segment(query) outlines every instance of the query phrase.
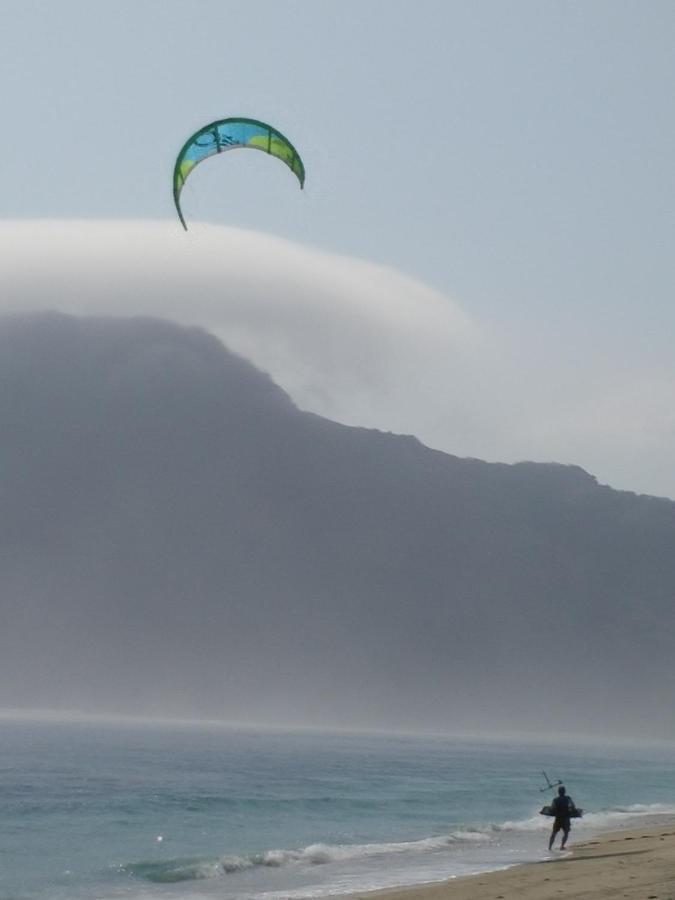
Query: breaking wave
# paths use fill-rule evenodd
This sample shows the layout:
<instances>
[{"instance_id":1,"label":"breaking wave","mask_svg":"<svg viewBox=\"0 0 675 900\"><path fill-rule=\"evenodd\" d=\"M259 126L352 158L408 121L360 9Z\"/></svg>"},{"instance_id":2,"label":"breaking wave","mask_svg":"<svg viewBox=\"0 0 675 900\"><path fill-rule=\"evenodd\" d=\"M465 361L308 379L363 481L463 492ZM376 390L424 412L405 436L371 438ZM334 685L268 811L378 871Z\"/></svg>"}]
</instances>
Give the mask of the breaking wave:
<instances>
[{"instance_id":1,"label":"breaking wave","mask_svg":"<svg viewBox=\"0 0 675 900\"><path fill-rule=\"evenodd\" d=\"M629 825L634 820L638 818L642 819L651 817L670 816L675 816L675 804L637 804L614 807L606 810L590 811L585 811L582 819L575 820L575 830L581 826L591 828L595 831ZM541 830L542 824L542 817L538 814L520 821L508 821L497 827L501 831L534 831Z\"/></svg>"},{"instance_id":2,"label":"breaking wave","mask_svg":"<svg viewBox=\"0 0 675 900\"><path fill-rule=\"evenodd\" d=\"M448 833L419 840L403 842L353 844L334 844L317 843L296 849L271 849L248 855L224 855L218 858L180 858L162 861L144 861L127 864L119 868L121 872L153 883L171 883L217 878L260 867L311 866L405 855L416 856L442 852L465 845L487 844L497 841L507 833L540 831L548 826L539 814L524 819L476 827L459 828ZM585 813L579 823L595 831L629 825L636 819L666 816L675 816L675 806L666 804L636 804L602 811Z\"/></svg>"},{"instance_id":3,"label":"breaking wave","mask_svg":"<svg viewBox=\"0 0 675 900\"><path fill-rule=\"evenodd\" d=\"M272 849L248 855L226 855L217 859L198 858L140 862L127 864L122 867L123 872L152 882L167 883L212 878L260 867L277 868L292 865L322 865L331 863L407 854L440 851L462 842L472 842L489 841L493 831L478 829L459 829L448 834L409 842L375 843L334 845L318 843L297 849Z\"/></svg>"}]
</instances>

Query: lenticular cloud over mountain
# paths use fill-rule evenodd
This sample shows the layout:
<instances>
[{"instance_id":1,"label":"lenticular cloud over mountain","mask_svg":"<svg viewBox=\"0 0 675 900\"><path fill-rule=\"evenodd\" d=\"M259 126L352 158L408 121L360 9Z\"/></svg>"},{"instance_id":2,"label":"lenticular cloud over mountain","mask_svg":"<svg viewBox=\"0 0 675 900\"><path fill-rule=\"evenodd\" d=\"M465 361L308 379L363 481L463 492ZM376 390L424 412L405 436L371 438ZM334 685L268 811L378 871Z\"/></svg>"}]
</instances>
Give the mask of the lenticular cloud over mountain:
<instances>
[{"instance_id":1,"label":"lenticular cloud over mountain","mask_svg":"<svg viewBox=\"0 0 675 900\"><path fill-rule=\"evenodd\" d=\"M194 223L187 235L177 223L110 221L15 221L0 224L2 246L0 312L55 309L79 315L148 315L204 328L273 377L300 407L345 423L416 435L428 445L461 455L508 462L529 459L578 463L611 485L657 494L675 494L672 472L672 413L675 379L671 372L629 367L624 354L619 360L580 356L575 346L562 348L514 321L509 336L499 335L447 295L390 268L326 252L256 232Z\"/></svg>"},{"instance_id":2,"label":"lenticular cloud over mountain","mask_svg":"<svg viewBox=\"0 0 675 900\"><path fill-rule=\"evenodd\" d=\"M0 302L1 311L53 308L75 314L156 316L208 329L233 349L273 375L302 407L358 424L375 424L401 431L414 431L415 419L405 420L411 409L418 408L431 422L451 414L459 445L463 429L470 433L475 415L462 384L475 381L483 364L484 340L479 328L452 300L424 284L385 267L312 249L279 238L233 228L194 225L186 235L175 223L141 222L11 222L0 225L0 236L7 250L0 265L3 282L10 286ZM439 383L445 384L442 400L436 391Z\"/></svg>"}]
</instances>

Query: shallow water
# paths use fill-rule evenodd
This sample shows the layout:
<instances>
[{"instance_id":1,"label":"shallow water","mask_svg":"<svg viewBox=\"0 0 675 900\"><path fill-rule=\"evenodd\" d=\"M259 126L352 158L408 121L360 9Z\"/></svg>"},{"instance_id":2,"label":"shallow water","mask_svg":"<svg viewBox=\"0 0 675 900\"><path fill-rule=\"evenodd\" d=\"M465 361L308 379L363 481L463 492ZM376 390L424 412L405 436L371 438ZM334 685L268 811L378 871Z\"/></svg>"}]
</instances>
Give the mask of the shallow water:
<instances>
[{"instance_id":1,"label":"shallow water","mask_svg":"<svg viewBox=\"0 0 675 900\"><path fill-rule=\"evenodd\" d=\"M67 724L4 721L0 723L0 774L2 786L0 897L4 900L68 900L243 898L309 897L435 880L545 857L549 821L537 813L554 792L540 793L541 769L564 779L570 794L587 813L574 827L576 837L675 813L675 747L557 745L431 738L294 732L287 733L190 726Z\"/></svg>"}]
</instances>

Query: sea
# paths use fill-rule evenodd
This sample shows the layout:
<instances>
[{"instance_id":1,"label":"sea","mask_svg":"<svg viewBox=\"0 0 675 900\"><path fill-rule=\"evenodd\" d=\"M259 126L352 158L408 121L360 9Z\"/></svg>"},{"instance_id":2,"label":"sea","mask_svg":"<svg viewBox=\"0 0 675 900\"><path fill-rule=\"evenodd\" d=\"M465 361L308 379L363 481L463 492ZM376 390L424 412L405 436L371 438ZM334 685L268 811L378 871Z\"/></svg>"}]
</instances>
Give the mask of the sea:
<instances>
[{"instance_id":1,"label":"sea","mask_svg":"<svg viewBox=\"0 0 675 900\"><path fill-rule=\"evenodd\" d=\"M642 745L444 737L271 730L190 724L144 724L92 721L63 722L0 719L0 899L5 900L275 900L327 897L446 879L548 858L547 841L551 821L538 813L555 792L545 789L544 770L552 781L560 778L585 816L573 822L573 838L644 824L664 823L675 815L675 748L672 744Z\"/></svg>"}]
</instances>

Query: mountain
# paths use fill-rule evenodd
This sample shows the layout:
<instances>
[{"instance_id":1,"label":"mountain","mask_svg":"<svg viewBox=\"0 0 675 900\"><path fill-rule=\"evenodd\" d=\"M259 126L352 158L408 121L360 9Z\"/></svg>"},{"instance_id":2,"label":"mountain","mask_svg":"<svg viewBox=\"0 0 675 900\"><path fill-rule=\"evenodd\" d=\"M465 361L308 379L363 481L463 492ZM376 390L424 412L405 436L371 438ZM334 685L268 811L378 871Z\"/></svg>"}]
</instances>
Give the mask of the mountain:
<instances>
[{"instance_id":1,"label":"mountain","mask_svg":"<svg viewBox=\"0 0 675 900\"><path fill-rule=\"evenodd\" d=\"M299 410L269 378L204 332L150 319L81 319L46 313L0 319L0 706L223 718L239 721L463 731L673 735L671 686L675 675L675 502L610 489L576 466L552 464L491 464L431 450L410 437L344 426Z\"/></svg>"}]
</instances>

